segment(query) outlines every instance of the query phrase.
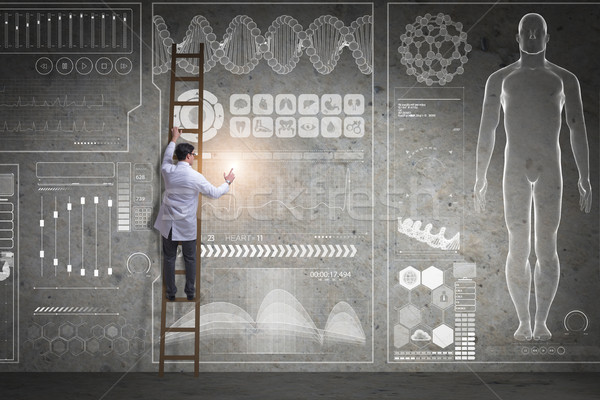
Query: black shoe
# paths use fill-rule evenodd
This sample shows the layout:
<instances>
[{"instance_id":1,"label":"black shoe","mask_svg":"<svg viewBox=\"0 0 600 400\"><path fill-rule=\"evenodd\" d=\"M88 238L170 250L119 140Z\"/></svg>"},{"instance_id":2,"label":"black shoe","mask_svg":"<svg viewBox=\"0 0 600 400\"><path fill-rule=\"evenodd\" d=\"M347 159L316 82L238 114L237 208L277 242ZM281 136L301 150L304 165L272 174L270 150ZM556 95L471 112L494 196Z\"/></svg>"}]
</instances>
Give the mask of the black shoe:
<instances>
[{"instance_id":1,"label":"black shoe","mask_svg":"<svg viewBox=\"0 0 600 400\"><path fill-rule=\"evenodd\" d=\"M166 297L168 301L173 301L175 300L175 296L170 296L166 295L168 296Z\"/></svg>"},{"instance_id":2,"label":"black shoe","mask_svg":"<svg viewBox=\"0 0 600 400\"><path fill-rule=\"evenodd\" d=\"M187 295L187 300L189 301L193 301L195 299L194 295Z\"/></svg>"}]
</instances>

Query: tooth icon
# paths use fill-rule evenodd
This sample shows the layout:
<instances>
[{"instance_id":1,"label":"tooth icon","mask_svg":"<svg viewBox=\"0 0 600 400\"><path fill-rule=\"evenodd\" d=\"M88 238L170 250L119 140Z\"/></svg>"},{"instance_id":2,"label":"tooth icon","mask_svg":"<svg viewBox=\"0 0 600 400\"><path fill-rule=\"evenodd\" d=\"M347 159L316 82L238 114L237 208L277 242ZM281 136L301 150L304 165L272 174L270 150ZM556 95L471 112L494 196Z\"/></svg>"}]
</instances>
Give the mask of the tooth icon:
<instances>
[{"instance_id":1,"label":"tooth icon","mask_svg":"<svg viewBox=\"0 0 600 400\"><path fill-rule=\"evenodd\" d=\"M246 128L246 121L236 121L236 129L239 135L242 136Z\"/></svg>"}]
</instances>

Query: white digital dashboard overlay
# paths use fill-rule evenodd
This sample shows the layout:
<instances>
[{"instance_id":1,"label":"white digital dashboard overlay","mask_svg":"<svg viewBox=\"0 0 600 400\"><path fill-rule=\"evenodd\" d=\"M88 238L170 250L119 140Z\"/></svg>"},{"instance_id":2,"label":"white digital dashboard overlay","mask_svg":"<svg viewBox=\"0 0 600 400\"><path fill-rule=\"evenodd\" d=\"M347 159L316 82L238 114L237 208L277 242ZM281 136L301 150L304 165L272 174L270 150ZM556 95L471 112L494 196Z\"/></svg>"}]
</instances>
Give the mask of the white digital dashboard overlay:
<instances>
[{"instance_id":1,"label":"white digital dashboard overlay","mask_svg":"<svg viewBox=\"0 0 600 400\"><path fill-rule=\"evenodd\" d=\"M148 249L127 245L150 231L150 217L155 201L153 164L130 153L133 136L131 115L142 105L141 32L141 3L86 3L32 2L28 3L1 3L0 8L0 47L6 66L0 84L0 176L0 279L3 314L0 360L10 362L20 359L66 360L71 357L110 356L138 357L147 346L146 328L141 319L123 310L118 291L131 287L133 278L149 274ZM19 309L32 319L20 329L18 318ZM19 291L27 296L27 302L19 304ZM18 267L24 262L31 267L24 272Z\"/></svg>"},{"instance_id":2,"label":"white digital dashboard overlay","mask_svg":"<svg viewBox=\"0 0 600 400\"><path fill-rule=\"evenodd\" d=\"M560 42L572 31L580 31L581 25L564 23L563 15L571 4L481 4L439 3L419 4L398 2L387 4L388 31L387 52L389 114L388 119L388 258L387 293L388 300L387 361L391 363L411 363L468 362L473 363L598 362L598 340L593 338L590 312L599 306L595 294L599 277L594 263L598 256L598 244L590 240L588 262L577 256L582 240L598 227L597 206L593 218L576 215L581 205L571 199L579 196L576 185L565 183L579 180L573 159L562 157L562 173L565 178L563 208L572 207L572 217L562 221L558 236L561 266L570 272L561 274L557 295L547 321L551 336L518 340L512 335L519 323L508 291L505 268L507 254L497 247L506 234L503 210L502 177L495 170L502 171L504 138L503 114L499 115L495 156L501 160L491 164L487 184L487 205L481 214L474 214L472 197L475 180L475 149L487 76L517 60L503 55L498 47L513 46L518 55L519 45L513 38L520 28L519 21L529 12L539 13L546 19L552 38L548 43L548 59L561 65L573 57ZM500 17L505 21L515 20L505 41L496 41L490 29ZM582 97L598 108L598 90L579 73ZM598 129L597 122L585 112L589 137ZM560 148L569 149L569 134L564 121L565 132L560 138ZM597 160L597 149L590 145L590 160ZM518 109L523 118L536 109ZM589 167L592 174L597 173L597 162ZM583 5L577 12L590 12ZM522 33L532 40L539 36ZM582 231L575 240L571 233ZM505 106L507 101L504 94L501 102ZM593 187L598 177L592 176ZM494 221L496 225L481 227Z\"/></svg>"},{"instance_id":3,"label":"white digital dashboard overlay","mask_svg":"<svg viewBox=\"0 0 600 400\"><path fill-rule=\"evenodd\" d=\"M141 78L140 59L141 49L139 31L140 3L121 3L112 5L101 3L74 4L70 7L57 3L2 4L0 10L2 36L0 47L4 55L25 68L7 69L0 82L0 110L3 110L0 128L1 152L100 152L127 151L129 144L129 112L141 105ZM131 84L132 80L139 83L140 91L122 91L123 83Z\"/></svg>"},{"instance_id":4,"label":"white digital dashboard overlay","mask_svg":"<svg viewBox=\"0 0 600 400\"><path fill-rule=\"evenodd\" d=\"M546 322L552 337L518 341L513 335L519 323L506 282L507 238L502 177L506 139L501 112L488 174L485 211L477 214L473 202L478 134L487 77L519 60L519 20L531 11L544 17L550 37L544 57L578 77L587 131L592 191L598 184L598 116L600 96L596 58L580 56L595 53L599 40L588 21L598 10L599 3L365 3L89 2L39 2L0 3L0 54L4 65L0 88L0 363L38 370L72 370L74 363L90 370L127 368L143 360L145 369L158 362L161 268L160 236L152 227L163 190L159 166L170 125L193 129L198 123L197 107L176 107L174 121L168 121L171 43L181 52L193 52L205 43L204 66L193 59L178 60L178 75L204 73L204 93L184 82L176 85L176 99L186 101L203 97L203 141L187 133L180 139L202 149L203 174L214 184L222 184L223 173L233 168L237 178L225 197L202 200L200 353L202 363L312 363L321 365L375 363L375 348L384 348L388 369L403 363L595 363L600 362L598 236L600 225L598 199L592 199L590 214L580 213L577 165L571 151L571 132L566 113L560 115L561 174L563 179L562 216L556 237L561 277ZM387 16L387 87L376 81L374 66L385 62L374 53L374 24L383 25ZM169 303L167 325L192 326L192 303ZM191 353L194 341L189 334L170 334L167 339L167 353ZM387 142L382 136L376 116L387 117ZM385 313L376 313L376 305L387 303Z\"/></svg>"},{"instance_id":5,"label":"white digital dashboard overlay","mask_svg":"<svg viewBox=\"0 0 600 400\"><path fill-rule=\"evenodd\" d=\"M0 323L0 363L19 362L19 281L20 277L19 262L19 182L19 164L0 164L0 291L0 306L3 316Z\"/></svg>"},{"instance_id":6,"label":"white digital dashboard overlay","mask_svg":"<svg viewBox=\"0 0 600 400\"><path fill-rule=\"evenodd\" d=\"M177 43L179 53L197 51L199 42L205 42L204 66L191 59L179 60L177 75L204 73L202 172L208 180L219 185L223 171L233 168L237 178L226 195L217 200L202 199L202 255L201 362L373 362L373 208L373 106L373 36L372 3L344 4L344 16L335 15L335 6L325 3L248 4L204 3L154 3L153 10L154 83L161 96L162 130L167 126L171 43ZM185 128L198 127L196 107L177 107L173 124ZM187 327L194 324L193 308L169 307L169 323ZM168 335L166 351L186 349L194 342L188 334ZM176 86L176 97L181 100L198 99L198 89ZM155 308L161 295L161 280L158 276L153 286ZM182 139L198 147L196 135L182 134ZM158 346L158 325L154 322L154 347ZM301 87L289 83L305 77ZM341 92L339 81L351 79ZM155 350L153 360L159 360Z\"/></svg>"}]
</instances>

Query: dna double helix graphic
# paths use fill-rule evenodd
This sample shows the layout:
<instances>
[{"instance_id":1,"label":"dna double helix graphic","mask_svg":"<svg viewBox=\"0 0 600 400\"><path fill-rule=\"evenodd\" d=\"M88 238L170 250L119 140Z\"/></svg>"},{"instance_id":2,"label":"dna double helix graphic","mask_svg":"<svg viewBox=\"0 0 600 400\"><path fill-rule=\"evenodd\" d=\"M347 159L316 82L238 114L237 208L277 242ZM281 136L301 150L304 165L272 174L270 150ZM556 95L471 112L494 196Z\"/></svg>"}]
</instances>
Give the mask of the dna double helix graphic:
<instances>
[{"instance_id":1,"label":"dna double helix graphic","mask_svg":"<svg viewBox=\"0 0 600 400\"><path fill-rule=\"evenodd\" d=\"M205 43L204 50L204 73L208 72L219 63L227 70L234 74L249 74L263 58L275 73L287 74L294 70L301 56L306 53L314 67L321 74L330 74L335 68L345 47L351 51L356 64L361 72L366 75L371 74L373 69L373 55L372 51L373 35L372 15L366 15L358 18L347 27L339 18L329 15L324 15L317 18L305 30L292 16L282 15L274 19L264 35L252 19L245 15L238 15L231 21L222 40L219 41L207 19L200 14L192 18L182 42L177 44L177 51L184 53L197 53L201 43ZM154 49L153 72L156 76L170 71L171 47L174 42L163 17L157 15L153 18L154 26ZM179 67L192 74L197 74L199 70L198 59L182 59L178 61Z\"/></svg>"}]
</instances>

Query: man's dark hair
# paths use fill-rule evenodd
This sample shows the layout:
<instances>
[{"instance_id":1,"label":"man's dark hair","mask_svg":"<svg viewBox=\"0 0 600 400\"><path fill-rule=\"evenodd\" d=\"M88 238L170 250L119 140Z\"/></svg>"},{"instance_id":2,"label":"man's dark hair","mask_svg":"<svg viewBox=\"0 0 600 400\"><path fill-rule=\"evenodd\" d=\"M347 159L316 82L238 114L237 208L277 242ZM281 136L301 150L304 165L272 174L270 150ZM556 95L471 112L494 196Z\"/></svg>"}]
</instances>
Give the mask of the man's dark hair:
<instances>
[{"instance_id":1,"label":"man's dark hair","mask_svg":"<svg viewBox=\"0 0 600 400\"><path fill-rule=\"evenodd\" d=\"M175 154L178 161L182 161L186 158L188 154L193 153L195 147L188 143L178 143L175 149Z\"/></svg>"}]
</instances>

